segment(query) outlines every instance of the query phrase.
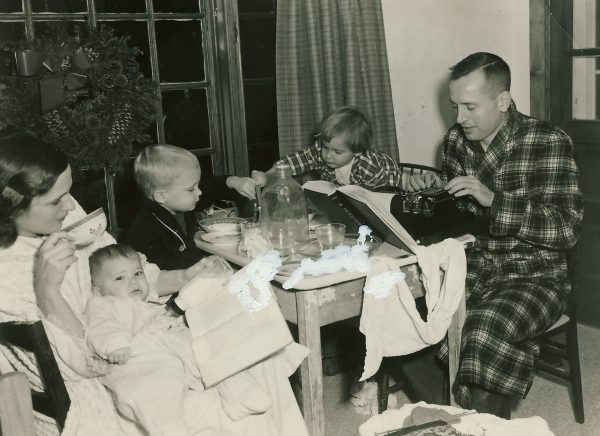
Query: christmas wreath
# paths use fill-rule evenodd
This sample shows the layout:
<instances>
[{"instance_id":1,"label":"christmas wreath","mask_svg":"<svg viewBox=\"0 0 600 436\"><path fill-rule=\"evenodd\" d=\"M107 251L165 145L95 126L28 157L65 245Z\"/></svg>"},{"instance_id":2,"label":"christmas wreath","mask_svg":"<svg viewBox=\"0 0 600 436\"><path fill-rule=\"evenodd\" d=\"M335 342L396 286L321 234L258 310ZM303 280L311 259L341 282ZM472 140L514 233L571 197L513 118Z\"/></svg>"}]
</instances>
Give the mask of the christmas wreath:
<instances>
[{"instance_id":1,"label":"christmas wreath","mask_svg":"<svg viewBox=\"0 0 600 436\"><path fill-rule=\"evenodd\" d=\"M115 36L111 28L89 29L80 26L72 35L63 30L56 30L50 34L41 35L35 43L35 48L15 51L15 74L0 76L0 130L11 127L30 133L62 148L77 169L108 167L116 168L123 159L131 155L133 141L144 145L152 140L147 133L157 114L158 88L154 82L143 77L136 59L140 49L128 47L128 38Z\"/></svg>"}]
</instances>

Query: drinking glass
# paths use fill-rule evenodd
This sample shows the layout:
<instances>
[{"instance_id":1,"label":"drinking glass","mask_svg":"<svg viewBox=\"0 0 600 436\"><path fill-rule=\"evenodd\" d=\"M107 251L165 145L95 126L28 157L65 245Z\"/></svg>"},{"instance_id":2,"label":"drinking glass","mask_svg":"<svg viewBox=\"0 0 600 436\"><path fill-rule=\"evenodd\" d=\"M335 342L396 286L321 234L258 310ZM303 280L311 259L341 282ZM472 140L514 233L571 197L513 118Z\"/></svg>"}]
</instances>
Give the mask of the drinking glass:
<instances>
[{"instance_id":1,"label":"drinking glass","mask_svg":"<svg viewBox=\"0 0 600 436\"><path fill-rule=\"evenodd\" d=\"M346 228L345 224L339 223L332 223L324 225L315 228L315 234L318 241L321 246L322 251L324 250L331 249L339 245L344 241Z\"/></svg>"}]
</instances>

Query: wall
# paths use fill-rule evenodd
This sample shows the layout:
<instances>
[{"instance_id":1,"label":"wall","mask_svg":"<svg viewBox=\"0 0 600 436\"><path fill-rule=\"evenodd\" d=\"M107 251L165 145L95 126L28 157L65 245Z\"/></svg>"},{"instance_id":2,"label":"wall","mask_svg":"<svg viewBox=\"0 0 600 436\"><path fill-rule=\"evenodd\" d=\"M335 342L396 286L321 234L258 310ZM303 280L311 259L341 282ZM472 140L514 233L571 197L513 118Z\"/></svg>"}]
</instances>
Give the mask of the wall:
<instances>
[{"instance_id":1,"label":"wall","mask_svg":"<svg viewBox=\"0 0 600 436\"><path fill-rule=\"evenodd\" d=\"M448 68L472 52L485 51L496 53L510 65L512 72L512 95L520 112L529 113L529 2L521 0L381 0L382 4L398 142L401 161L440 166L441 158L441 138L454 121L454 114L448 101L447 84Z\"/></svg>"}]
</instances>

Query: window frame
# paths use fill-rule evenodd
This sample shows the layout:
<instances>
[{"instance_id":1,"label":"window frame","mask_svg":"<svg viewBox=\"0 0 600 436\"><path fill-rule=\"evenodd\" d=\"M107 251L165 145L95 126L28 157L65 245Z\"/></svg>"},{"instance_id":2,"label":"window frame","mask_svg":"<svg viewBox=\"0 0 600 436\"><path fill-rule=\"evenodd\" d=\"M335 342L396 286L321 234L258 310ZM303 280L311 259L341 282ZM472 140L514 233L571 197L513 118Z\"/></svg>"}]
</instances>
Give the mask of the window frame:
<instances>
[{"instance_id":1,"label":"window frame","mask_svg":"<svg viewBox=\"0 0 600 436\"><path fill-rule=\"evenodd\" d=\"M165 142L165 131L163 119L162 93L166 91L178 91L188 89L203 89L207 92L210 138L210 147L190 150L197 156L210 156L214 174L232 174L245 175L249 173L248 165L246 132L239 44L237 2L225 0L199 0L199 13L154 13L152 0L145 0L146 12L132 13L112 13L96 12L95 0L86 0L87 12L62 13L32 12L31 0L23 0L23 8L22 12L0 13L0 22L24 22L26 38L31 39L35 37L34 22L50 21L86 22L91 27L95 27L99 21L144 21L147 27L152 80L159 84L160 94L156 133L158 142ZM203 81L183 82L160 82L158 63L155 23L160 20L201 20L202 38L205 68L205 77Z\"/></svg>"}]
</instances>

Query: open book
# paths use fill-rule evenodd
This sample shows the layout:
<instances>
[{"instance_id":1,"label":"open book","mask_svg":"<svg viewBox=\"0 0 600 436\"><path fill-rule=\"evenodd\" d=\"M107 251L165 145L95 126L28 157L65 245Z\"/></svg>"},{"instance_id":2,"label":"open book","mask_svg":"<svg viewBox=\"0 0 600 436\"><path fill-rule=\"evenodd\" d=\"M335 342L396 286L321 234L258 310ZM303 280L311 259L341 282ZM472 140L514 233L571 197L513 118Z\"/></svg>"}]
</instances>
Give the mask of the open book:
<instances>
[{"instance_id":1,"label":"open book","mask_svg":"<svg viewBox=\"0 0 600 436\"><path fill-rule=\"evenodd\" d=\"M370 191L357 185L336 186L326 181L308 181L303 186L306 197L313 203L316 208L332 222L340 222L345 224L347 232L355 233L360 225L366 224L379 236L391 244L397 247L413 253L418 244L391 213L391 203L395 194Z\"/></svg>"},{"instance_id":2,"label":"open book","mask_svg":"<svg viewBox=\"0 0 600 436\"><path fill-rule=\"evenodd\" d=\"M400 248L414 253L418 244L429 244L438 242L448 237L454 237L467 233L474 233L485 229L488 224L487 219L459 210L453 201L446 202L433 217L403 212L402 197L396 193L374 192L356 185L337 186L325 181L308 181L303 186L305 194L314 206L332 222L340 222L346 224L347 232L356 232L360 225L366 224L379 236L387 242Z\"/></svg>"}]
</instances>

